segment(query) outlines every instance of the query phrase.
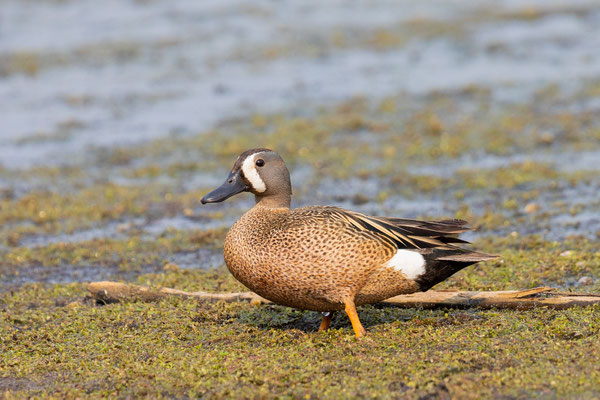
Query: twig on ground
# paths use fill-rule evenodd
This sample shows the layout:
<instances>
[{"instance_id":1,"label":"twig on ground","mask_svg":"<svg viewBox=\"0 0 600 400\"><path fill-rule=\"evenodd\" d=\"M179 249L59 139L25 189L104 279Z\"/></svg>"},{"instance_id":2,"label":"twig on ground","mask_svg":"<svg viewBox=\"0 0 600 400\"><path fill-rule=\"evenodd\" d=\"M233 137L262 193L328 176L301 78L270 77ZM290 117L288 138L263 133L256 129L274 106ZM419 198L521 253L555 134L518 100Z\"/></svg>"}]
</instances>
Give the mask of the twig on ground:
<instances>
[{"instance_id":1,"label":"twig on ground","mask_svg":"<svg viewBox=\"0 0 600 400\"><path fill-rule=\"evenodd\" d=\"M445 307L453 307L466 308L471 307L528 309L536 307L547 307L560 309L578 306L586 306L594 304L600 304L600 294L585 294L558 292L548 286L524 290L498 291L460 291L450 290L430 291L398 296L386 300L380 303L385 306L434 308ZM172 296L192 298L202 301L223 301L227 302L248 301L252 304L263 304L271 302L252 292L225 293L187 292L181 290L166 288L153 288L137 285L106 281L88 283L88 290L94 299L106 303L126 301L144 301L149 302Z\"/></svg>"}]
</instances>

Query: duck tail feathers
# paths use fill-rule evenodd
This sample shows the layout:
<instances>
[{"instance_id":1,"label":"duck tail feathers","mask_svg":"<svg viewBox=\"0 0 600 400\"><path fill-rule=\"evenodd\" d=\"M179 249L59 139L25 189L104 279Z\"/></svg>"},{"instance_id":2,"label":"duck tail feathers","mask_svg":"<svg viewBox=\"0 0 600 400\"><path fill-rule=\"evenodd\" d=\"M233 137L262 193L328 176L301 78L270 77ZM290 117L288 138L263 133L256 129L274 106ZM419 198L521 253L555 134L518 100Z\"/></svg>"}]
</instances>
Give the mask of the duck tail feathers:
<instances>
[{"instance_id":1,"label":"duck tail feathers","mask_svg":"<svg viewBox=\"0 0 600 400\"><path fill-rule=\"evenodd\" d=\"M466 252L464 253L460 253L439 257L436 258L436 260L441 261L451 261L458 262L475 263L483 261L494 260L500 256L478 252Z\"/></svg>"},{"instance_id":2,"label":"duck tail feathers","mask_svg":"<svg viewBox=\"0 0 600 400\"><path fill-rule=\"evenodd\" d=\"M421 291L426 291L435 285L445 280L459 271L468 266L478 262L492 260L498 258L499 256L476 252L472 252L463 250L447 251L436 249L428 254L423 254L426 261L425 272L416 279Z\"/></svg>"}]
</instances>

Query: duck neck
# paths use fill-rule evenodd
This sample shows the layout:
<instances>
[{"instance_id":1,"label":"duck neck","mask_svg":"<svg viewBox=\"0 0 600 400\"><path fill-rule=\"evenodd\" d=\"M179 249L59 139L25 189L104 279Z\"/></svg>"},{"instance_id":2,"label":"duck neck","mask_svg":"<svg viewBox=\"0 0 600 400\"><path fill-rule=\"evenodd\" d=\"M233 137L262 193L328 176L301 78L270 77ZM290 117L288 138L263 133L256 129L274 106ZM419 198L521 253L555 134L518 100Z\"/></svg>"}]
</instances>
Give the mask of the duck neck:
<instances>
[{"instance_id":1,"label":"duck neck","mask_svg":"<svg viewBox=\"0 0 600 400\"><path fill-rule=\"evenodd\" d=\"M291 194L287 193L282 193L278 194L272 194L264 196L260 195L255 195L255 207L274 208L285 208L289 209L291 204Z\"/></svg>"}]
</instances>

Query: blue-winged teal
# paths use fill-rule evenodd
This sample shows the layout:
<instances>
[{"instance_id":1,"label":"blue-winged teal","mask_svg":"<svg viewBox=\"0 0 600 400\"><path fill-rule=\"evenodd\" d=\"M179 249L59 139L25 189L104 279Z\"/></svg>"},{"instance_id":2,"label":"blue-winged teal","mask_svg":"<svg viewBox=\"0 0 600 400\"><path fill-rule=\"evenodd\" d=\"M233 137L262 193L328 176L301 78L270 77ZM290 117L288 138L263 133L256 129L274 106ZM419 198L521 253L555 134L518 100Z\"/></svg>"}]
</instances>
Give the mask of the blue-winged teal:
<instances>
[{"instance_id":1,"label":"blue-winged teal","mask_svg":"<svg viewBox=\"0 0 600 400\"><path fill-rule=\"evenodd\" d=\"M328 329L333 311L345 309L358 338L366 333L356 313L356 305L378 302L397 295L425 291L468 265L497 257L460 248L457 244L466 242L452 236L470 230L465 221L451 220L428 222L406 219L369 216L335 207L315 206L290 209L292 189L288 170L282 158L270 149L261 148L246 151L240 155L223 185L203 197L202 204L220 202L243 191L254 193L256 204L233 225L226 237L224 247L224 259L231 273L242 283L256 293L276 303L296 308L325 312L320 330Z\"/></svg>"}]
</instances>

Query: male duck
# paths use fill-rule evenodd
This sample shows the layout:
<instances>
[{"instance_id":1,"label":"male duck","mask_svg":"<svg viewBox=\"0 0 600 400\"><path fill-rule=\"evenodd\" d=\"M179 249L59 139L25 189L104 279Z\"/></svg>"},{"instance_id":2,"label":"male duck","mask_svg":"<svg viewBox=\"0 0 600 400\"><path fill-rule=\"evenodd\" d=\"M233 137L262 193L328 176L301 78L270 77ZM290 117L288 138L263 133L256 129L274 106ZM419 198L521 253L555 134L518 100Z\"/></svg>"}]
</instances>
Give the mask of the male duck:
<instances>
[{"instance_id":1,"label":"male duck","mask_svg":"<svg viewBox=\"0 0 600 400\"><path fill-rule=\"evenodd\" d=\"M288 169L280 156L269 148L247 150L238 157L226 181L219 187L202 198L203 204L223 201L236 194L246 191L254 193L256 204L235 223L227 234L224 245L224 260L234 277L256 293L276 303L296 308L325 312L319 331L329 328L333 311L345 309L358 338L366 333L359 320L355 306L378 302L397 295L425 291L465 267L480 261L493 259L497 256L470 251L456 246L456 243L468 243L451 235L470 230L465 221L451 220L428 222L406 219L369 216L336 207L313 206L290 209L292 191Z\"/></svg>"}]
</instances>

